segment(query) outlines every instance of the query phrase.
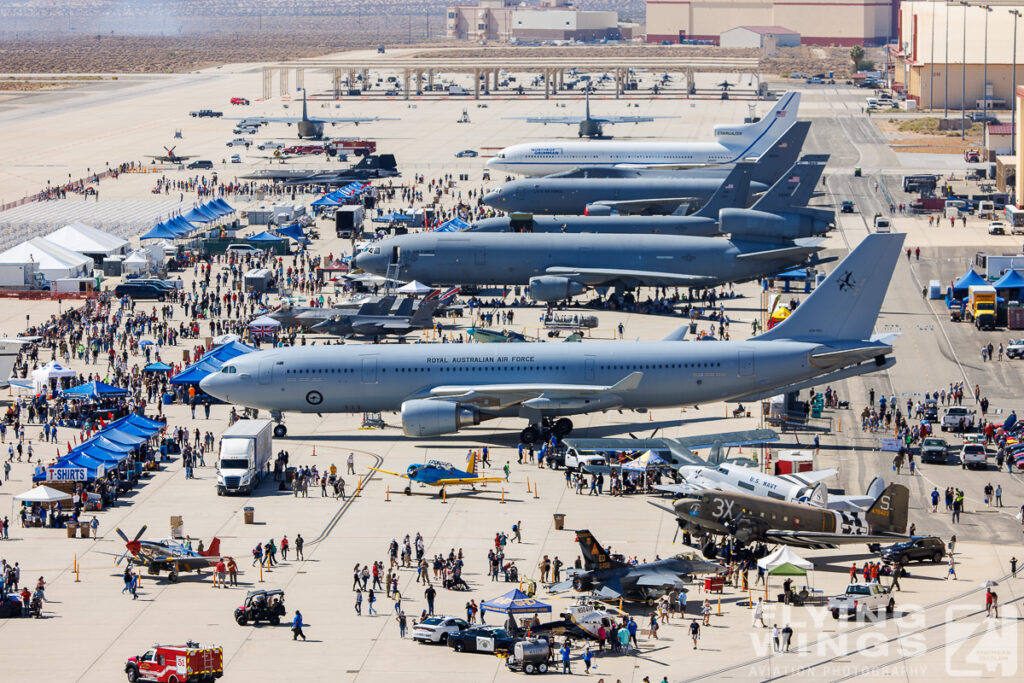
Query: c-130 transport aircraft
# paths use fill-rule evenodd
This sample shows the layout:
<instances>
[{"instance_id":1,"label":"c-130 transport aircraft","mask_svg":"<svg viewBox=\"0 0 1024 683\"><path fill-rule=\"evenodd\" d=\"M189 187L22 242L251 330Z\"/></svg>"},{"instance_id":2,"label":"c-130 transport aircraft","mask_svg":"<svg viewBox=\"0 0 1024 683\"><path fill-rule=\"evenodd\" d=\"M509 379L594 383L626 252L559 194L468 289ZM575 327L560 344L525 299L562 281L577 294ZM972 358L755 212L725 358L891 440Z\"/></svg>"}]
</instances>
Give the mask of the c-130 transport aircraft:
<instances>
[{"instance_id":1,"label":"c-130 transport aircraft","mask_svg":"<svg viewBox=\"0 0 1024 683\"><path fill-rule=\"evenodd\" d=\"M276 421L275 436L285 436L286 428L280 422L285 412L343 413L400 410L405 435L417 437L442 436L496 417L519 416L530 422L520 435L522 442L533 443L552 435L565 436L573 429L569 416L613 409L649 409L723 401L749 401L886 369L893 365L891 335L873 336L873 329L903 244L902 234L870 234L785 321L758 336L742 341L688 342L677 332L658 342L601 342L576 344L526 343L512 345L456 344L306 346L259 351L232 359L201 382L202 390L229 403L270 411Z\"/></svg>"}]
</instances>

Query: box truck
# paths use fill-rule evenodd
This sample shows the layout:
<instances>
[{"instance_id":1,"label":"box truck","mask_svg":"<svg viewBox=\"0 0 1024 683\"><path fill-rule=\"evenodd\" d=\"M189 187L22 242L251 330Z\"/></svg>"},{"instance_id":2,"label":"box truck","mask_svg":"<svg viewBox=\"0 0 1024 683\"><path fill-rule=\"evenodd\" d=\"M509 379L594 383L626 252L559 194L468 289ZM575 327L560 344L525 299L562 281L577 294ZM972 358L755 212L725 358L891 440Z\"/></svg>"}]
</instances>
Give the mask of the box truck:
<instances>
[{"instance_id":1,"label":"box truck","mask_svg":"<svg viewBox=\"0 0 1024 683\"><path fill-rule=\"evenodd\" d=\"M265 420L240 420L228 428L221 437L217 471L217 495L240 493L248 495L254 491L271 467L272 433L272 421Z\"/></svg>"}]
</instances>

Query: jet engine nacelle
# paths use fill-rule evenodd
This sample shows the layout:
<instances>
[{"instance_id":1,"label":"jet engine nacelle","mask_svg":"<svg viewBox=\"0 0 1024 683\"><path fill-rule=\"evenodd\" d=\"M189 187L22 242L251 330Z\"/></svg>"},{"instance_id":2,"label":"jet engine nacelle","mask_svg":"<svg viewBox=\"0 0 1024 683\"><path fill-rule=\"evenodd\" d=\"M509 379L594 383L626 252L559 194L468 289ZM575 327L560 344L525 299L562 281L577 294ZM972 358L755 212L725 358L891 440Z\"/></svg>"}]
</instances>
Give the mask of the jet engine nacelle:
<instances>
[{"instance_id":1,"label":"jet engine nacelle","mask_svg":"<svg viewBox=\"0 0 1024 683\"><path fill-rule=\"evenodd\" d=\"M403 402L401 408L401 415L404 435L416 437L436 436L455 432L462 428L479 424L480 420L480 413L474 408L442 400L416 399Z\"/></svg>"},{"instance_id":2,"label":"jet engine nacelle","mask_svg":"<svg viewBox=\"0 0 1024 683\"><path fill-rule=\"evenodd\" d=\"M612 215L612 208L606 204L592 203L585 206L584 211L584 215L589 216L607 216Z\"/></svg>"},{"instance_id":3,"label":"jet engine nacelle","mask_svg":"<svg viewBox=\"0 0 1024 683\"><path fill-rule=\"evenodd\" d=\"M529 291L531 299L537 301L556 301L569 298L584 292L586 288L584 284L567 277L555 276L540 276L529 279Z\"/></svg>"},{"instance_id":4,"label":"jet engine nacelle","mask_svg":"<svg viewBox=\"0 0 1024 683\"><path fill-rule=\"evenodd\" d=\"M764 238L775 240L783 240L811 237L827 233L834 223L834 211L811 208L800 208L790 212L778 214L750 209L726 208L719 211L719 224L721 232L739 237Z\"/></svg>"}]
</instances>

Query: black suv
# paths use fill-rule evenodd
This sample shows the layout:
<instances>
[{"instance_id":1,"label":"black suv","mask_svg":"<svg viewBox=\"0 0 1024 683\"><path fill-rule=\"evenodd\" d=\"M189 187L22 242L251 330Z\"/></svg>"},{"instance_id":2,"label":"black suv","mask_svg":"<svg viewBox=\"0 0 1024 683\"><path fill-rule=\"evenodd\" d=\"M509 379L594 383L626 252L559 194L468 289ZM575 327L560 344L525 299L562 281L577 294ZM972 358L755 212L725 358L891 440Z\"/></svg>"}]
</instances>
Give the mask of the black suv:
<instances>
[{"instance_id":1,"label":"black suv","mask_svg":"<svg viewBox=\"0 0 1024 683\"><path fill-rule=\"evenodd\" d=\"M150 282L126 282L120 284L115 287L114 292L115 296L120 297L127 296L133 299L155 299L159 301L164 301L168 292L167 288Z\"/></svg>"},{"instance_id":2,"label":"black suv","mask_svg":"<svg viewBox=\"0 0 1024 683\"><path fill-rule=\"evenodd\" d=\"M198 160L190 163L187 167L189 169L213 169L213 162L209 160Z\"/></svg>"},{"instance_id":3,"label":"black suv","mask_svg":"<svg viewBox=\"0 0 1024 683\"><path fill-rule=\"evenodd\" d=\"M942 540L933 536L915 536L908 541L883 548L880 553L883 560L892 563L906 564L911 561L931 561L937 563L942 562L946 554L946 547Z\"/></svg>"}]
</instances>

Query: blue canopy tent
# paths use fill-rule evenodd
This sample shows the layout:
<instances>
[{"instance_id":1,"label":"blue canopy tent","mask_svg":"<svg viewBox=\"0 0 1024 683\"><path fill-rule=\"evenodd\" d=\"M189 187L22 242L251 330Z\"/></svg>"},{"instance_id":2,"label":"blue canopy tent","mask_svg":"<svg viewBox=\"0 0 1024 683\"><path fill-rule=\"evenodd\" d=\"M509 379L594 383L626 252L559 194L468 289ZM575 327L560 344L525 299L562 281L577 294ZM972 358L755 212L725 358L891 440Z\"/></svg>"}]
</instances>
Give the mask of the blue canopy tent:
<instances>
[{"instance_id":1,"label":"blue canopy tent","mask_svg":"<svg viewBox=\"0 0 1024 683\"><path fill-rule=\"evenodd\" d=\"M169 225L181 235L187 235L195 232L198 228L190 223L183 216L177 216L169 221Z\"/></svg>"},{"instance_id":2,"label":"blue canopy tent","mask_svg":"<svg viewBox=\"0 0 1024 683\"><path fill-rule=\"evenodd\" d=\"M193 209L186 213L182 216L186 221L202 223L208 223L216 221L219 217L209 212L203 210L202 206Z\"/></svg>"},{"instance_id":3,"label":"blue canopy tent","mask_svg":"<svg viewBox=\"0 0 1024 683\"><path fill-rule=\"evenodd\" d=\"M311 203L311 206L315 207L332 206L337 206L345 203L344 199L338 190L327 194Z\"/></svg>"},{"instance_id":4,"label":"blue canopy tent","mask_svg":"<svg viewBox=\"0 0 1024 683\"><path fill-rule=\"evenodd\" d=\"M152 430L153 435L166 427L164 422L147 418L136 413L129 413L128 415L113 423L109 426L117 426L121 424L126 423L139 428Z\"/></svg>"},{"instance_id":5,"label":"blue canopy tent","mask_svg":"<svg viewBox=\"0 0 1024 683\"><path fill-rule=\"evenodd\" d=\"M97 434L104 436L110 435L111 439L128 443L137 443L149 439L157 430L146 428L136 426L128 422L121 422L108 425L101 431Z\"/></svg>"},{"instance_id":6,"label":"blue canopy tent","mask_svg":"<svg viewBox=\"0 0 1024 683\"><path fill-rule=\"evenodd\" d=\"M368 188L369 184L364 184L357 182L353 182L341 188L337 191L342 197L349 198L357 197L365 192Z\"/></svg>"},{"instance_id":7,"label":"blue canopy tent","mask_svg":"<svg viewBox=\"0 0 1024 683\"><path fill-rule=\"evenodd\" d=\"M169 372L173 370L172 366L168 364L160 362L155 362L149 364L143 368L143 372Z\"/></svg>"},{"instance_id":8,"label":"blue canopy tent","mask_svg":"<svg viewBox=\"0 0 1024 683\"><path fill-rule=\"evenodd\" d=\"M551 606L527 595L518 589L514 589L496 598L481 603L481 610L506 614L542 613L550 613L552 610Z\"/></svg>"},{"instance_id":9,"label":"blue canopy tent","mask_svg":"<svg viewBox=\"0 0 1024 683\"><path fill-rule=\"evenodd\" d=\"M247 238L246 239L247 242L271 242L269 241L277 242L282 238L272 235L268 232L262 232Z\"/></svg>"},{"instance_id":10,"label":"blue canopy tent","mask_svg":"<svg viewBox=\"0 0 1024 683\"><path fill-rule=\"evenodd\" d=\"M775 276L775 279L805 280L808 276L808 270L804 268L791 268Z\"/></svg>"},{"instance_id":11,"label":"blue canopy tent","mask_svg":"<svg viewBox=\"0 0 1024 683\"><path fill-rule=\"evenodd\" d=\"M296 223L278 228L276 232L280 235L300 242L309 241L306 237L303 228L298 224Z\"/></svg>"},{"instance_id":12,"label":"blue canopy tent","mask_svg":"<svg viewBox=\"0 0 1024 683\"><path fill-rule=\"evenodd\" d=\"M223 215L227 215L236 211L233 207L232 207L222 198L216 198L211 204L218 207L223 211Z\"/></svg>"},{"instance_id":13,"label":"blue canopy tent","mask_svg":"<svg viewBox=\"0 0 1024 683\"><path fill-rule=\"evenodd\" d=\"M68 455L81 452L106 463L119 463L125 460L128 456L128 451L114 451L104 448L90 439L80 446L72 450Z\"/></svg>"},{"instance_id":14,"label":"blue canopy tent","mask_svg":"<svg viewBox=\"0 0 1024 683\"><path fill-rule=\"evenodd\" d=\"M205 212L218 218L222 217L230 212L222 208L214 202L208 202L199 207Z\"/></svg>"},{"instance_id":15,"label":"blue canopy tent","mask_svg":"<svg viewBox=\"0 0 1024 683\"><path fill-rule=\"evenodd\" d=\"M187 367L179 373L175 375L169 380L171 384L177 385L196 384L209 375L219 371L224 361L219 361L216 359L202 360Z\"/></svg>"},{"instance_id":16,"label":"blue canopy tent","mask_svg":"<svg viewBox=\"0 0 1024 683\"><path fill-rule=\"evenodd\" d=\"M963 298L967 296L969 287L974 286L979 286L988 285L989 283L972 269L969 269L959 280L955 282L952 288L954 298Z\"/></svg>"},{"instance_id":17,"label":"blue canopy tent","mask_svg":"<svg viewBox=\"0 0 1024 683\"><path fill-rule=\"evenodd\" d=\"M372 222L387 223L397 222L406 223L410 223L414 221L414 217L393 211L371 219Z\"/></svg>"},{"instance_id":18,"label":"blue canopy tent","mask_svg":"<svg viewBox=\"0 0 1024 683\"><path fill-rule=\"evenodd\" d=\"M991 285L1008 301L1020 301L1024 292L1024 279L1018 271L1010 269L1004 275Z\"/></svg>"},{"instance_id":19,"label":"blue canopy tent","mask_svg":"<svg viewBox=\"0 0 1024 683\"><path fill-rule=\"evenodd\" d=\"M466 222L457 218L453 218L437 227L434 232L454 232L466 230L470 225Z\"/></svg>"},{"instance_id":20,"label":"blue canopy tent","mask_svg":"<svg viewBox=\"0 0 1024 683\"><path fill-rule=\"evenodd\" d=\"M103 434L108 430L104 430L86 441L87 444L92 444L110 452L117 453L129 453L137 448L139 444L146 440L142 438L131 443L125 443L121 442L122 435L109 435L117 438L109 438Z\"/></svg>"},{"instance_id":21,"label":"blue canopy tent","mask_svg":"<svg viewBox=\"0 0 1024 683\"><path fill-rule=\"evenodd\" d=\"M110 464L92 457L85 453L80 452L60 458L57 462L56 468L65 467L77 467L86 469L88 479L95 479L102 475L101 472L105 473Z\"/></svg>"},{"instance_id":22,"label":"blue canopy tent","mask_svg":"<svg viewBox=\"0 0 1024 683\"><path fill-rule=\"evenodd\" d=\"M110 385L99 381L93 381L67 389L61 392L64 397L86 399L125 397L131 393L128 390Z\"/></svg>"},{"instance_id":23,"label":"blue canopy tent","mask_svg":"<svg viewBox=\"0 0 1024 683\"><path fill-rule=\"evenodd\" d=\"M152 228L146 233L140 237L141 240L158 239L175 239L180 236L179 233L174 230L162 221Z\"/></svg>"}]
</instances>

